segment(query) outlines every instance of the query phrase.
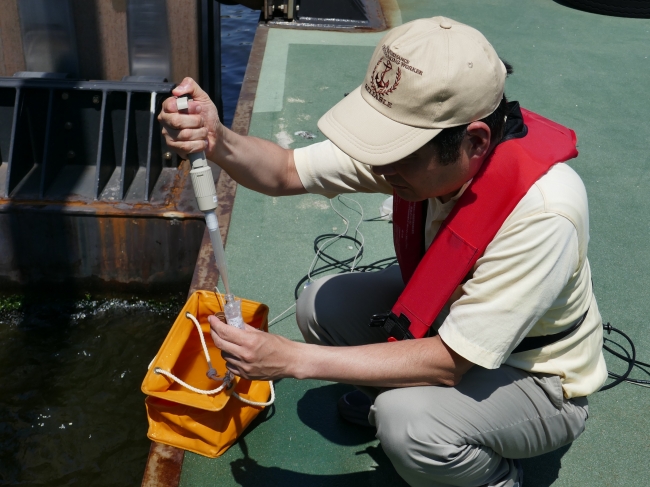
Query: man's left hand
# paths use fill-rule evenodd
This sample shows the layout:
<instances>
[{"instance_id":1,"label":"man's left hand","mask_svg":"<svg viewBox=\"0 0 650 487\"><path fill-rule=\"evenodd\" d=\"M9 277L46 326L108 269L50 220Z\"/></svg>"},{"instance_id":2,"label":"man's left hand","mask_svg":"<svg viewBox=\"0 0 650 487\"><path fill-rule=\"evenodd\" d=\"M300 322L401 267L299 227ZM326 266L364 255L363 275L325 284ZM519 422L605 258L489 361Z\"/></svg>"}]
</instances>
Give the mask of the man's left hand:
<instances>
[{"instance_id":1,"label":"man's left hand","mask_svg":"<svg viewBox=\"0 0 650 487\"><path fill-rule=\"evenodd\" d=\"M291 363L292 351L296 343L285 338L258 330L246 324L246 331L228 325L219 320L216 316L210 316L208 320L211 328L211 336L216 347L222 351L222 356L226 362L227 368L237 376L253 380L272 380L291 376L289 371Z\"/></svg>"}]
</instances>

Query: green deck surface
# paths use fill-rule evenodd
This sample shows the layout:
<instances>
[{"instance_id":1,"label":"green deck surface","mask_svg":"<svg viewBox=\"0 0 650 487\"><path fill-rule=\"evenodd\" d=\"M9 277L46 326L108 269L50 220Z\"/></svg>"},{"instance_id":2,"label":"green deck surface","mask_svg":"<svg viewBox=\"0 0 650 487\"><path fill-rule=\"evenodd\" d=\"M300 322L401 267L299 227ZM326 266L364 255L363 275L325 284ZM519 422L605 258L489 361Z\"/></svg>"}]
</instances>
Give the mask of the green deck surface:
<instances>
[{"instance_id":1,"label":"green deck surface","mask_svg":"<svg viewBox=\"0 0 650 487\"><path fill-rule=\"evenodd\" d=\"M606 17L573 10L549 0L398 1L402 21L443 14L478 28L516 69L506 84L506 93L527 107L572 128L578 133L580 157L570 163L584 179L590 197L591 239L589 253L597 299L604 318L632 336L642 359L650 362L650 337L646 324L650 303L647 297L650 281L650 202L650 162L646 146L650 138L650 20ZM376 486L403 485L370 432L343 424L336 414L335 400L349 387L318 381L281 380L277 385L277 401L224 456L213 460L189 453L184 458L181 486L288 486L299 485ZM361 83L371 52L382 34L359 34L271 29L269 36L251 127L251 134L297 147L310 143L294 133L303 130L317 134L315 141L324 140L315 123L328 108ZM227 248L232 288L237 294L269 304L272 318L293 304L294 286L307 271L313 257L313 238L343 227L343 222L329 207L328 200L314 195L274 199L238 188ZM650 390L626 384L592 396L587 430L573 445L541 457L525 460L526 487L557 486L617 486L650 485ZM366 238L366 263L392 255L391 228L386 222L366 222L360 227ZM271 331L295 339L300 339L293 314L271 326ZM369 218L376 217L383 195L355 195ZM359 217L352 210L344 209L354 225ZM612 371L623 367L607 355ZM339 255L353 252L342 246Z\"/></svg>"}]
</instances>

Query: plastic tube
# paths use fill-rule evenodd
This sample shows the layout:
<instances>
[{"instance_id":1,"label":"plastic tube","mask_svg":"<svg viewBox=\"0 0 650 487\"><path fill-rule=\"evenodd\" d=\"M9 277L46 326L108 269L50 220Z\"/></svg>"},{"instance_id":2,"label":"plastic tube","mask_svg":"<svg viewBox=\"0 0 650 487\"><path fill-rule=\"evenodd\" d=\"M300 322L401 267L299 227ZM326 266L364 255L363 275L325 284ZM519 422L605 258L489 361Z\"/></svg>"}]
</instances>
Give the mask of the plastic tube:
<instances>
[{"instance_id":1,"label":"plastic tube","mask_svg":"<svg viewBox=\"0 0 650 487\"><path fill-rule=\"evenodd\" d=\"M210 238L217 267L226 291L224 310L228 324L244 330L245 326L241 313L241 301L235 298L230 289L225 252L219 229L219 224L215 211L217 207L217 197L211 170L208 165L204 152L200 152L188 155L192 166L190 173L193 187L198 206L204 215Z\"/></svg>"},{"instance_id":2,"label":"plastic tube","mask_svg":"<svg viewBox=\"0 0 650 487\"><path fill-rule=\"evenodd\" d=\"M217 267L225 288L226 296L232 296L230 290L225 252L219 229L217 217L214 211L206 211L204 214L214 254Z\"/></svg>"}]
</instances>

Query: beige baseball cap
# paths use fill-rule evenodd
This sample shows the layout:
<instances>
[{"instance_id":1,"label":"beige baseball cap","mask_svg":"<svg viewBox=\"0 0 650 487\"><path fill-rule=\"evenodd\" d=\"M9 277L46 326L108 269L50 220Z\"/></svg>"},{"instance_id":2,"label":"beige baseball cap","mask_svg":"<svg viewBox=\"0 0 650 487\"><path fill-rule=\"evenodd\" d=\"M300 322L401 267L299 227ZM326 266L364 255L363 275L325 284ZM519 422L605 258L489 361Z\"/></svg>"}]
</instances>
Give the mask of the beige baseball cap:
<instances>
[{"instance_id":1,"label":"beige baseball cap","mask_svg":"<svg viewBox=\"0 0 650 487\"><path fill-rule=\"evenodd\" d=\"M352 158L371 165L385 165L399 160L419 149L443 129L469 123L484 118L496 109L502 99L506 75L506 68L487 39L476 29L444 17L435 17L413 21L394 28L383 37L373 54L363 84L338 103L319 120L318 127L331 141Z\"/></svg>"}]
</instances>

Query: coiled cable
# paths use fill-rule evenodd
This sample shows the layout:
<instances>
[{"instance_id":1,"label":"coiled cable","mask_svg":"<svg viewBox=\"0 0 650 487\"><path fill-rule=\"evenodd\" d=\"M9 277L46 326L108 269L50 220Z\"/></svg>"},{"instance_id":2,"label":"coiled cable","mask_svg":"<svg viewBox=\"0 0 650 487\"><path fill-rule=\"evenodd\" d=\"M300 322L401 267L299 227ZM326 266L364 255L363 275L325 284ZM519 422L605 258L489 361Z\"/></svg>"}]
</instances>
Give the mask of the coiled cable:
<instances>
[{"instance_id":1,"label":"coiled cable","mask_svg":"<svg viewBox=\"0 0 650 487\"><path fill-rule=\"evenodd\" d=\"M599 391L604 391L612 388L624 382L644 387L650 387L650 380L637 379L633 379L629 377L635 366L650 376L650 371L643 367L650 367L650 364L640 361L636 359L636 349L632 340L626 333L614 327L609 322L602 325L608 336L613 332L623 337L628 343L631 349L629 352L626 348L610 339L604 338L603 349L627 363L627 370L621 375L608 371L608 376L614 380L610 383L602 387ZM607 345L606 342L614 343L624 350L626 355L619 353Z\"/></svg>"}]
</instances>

